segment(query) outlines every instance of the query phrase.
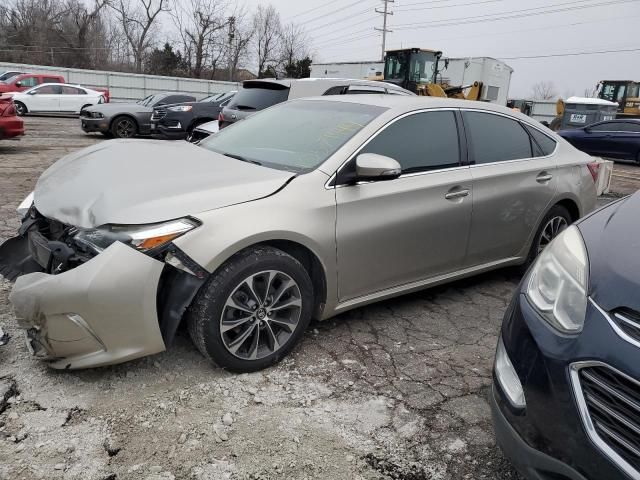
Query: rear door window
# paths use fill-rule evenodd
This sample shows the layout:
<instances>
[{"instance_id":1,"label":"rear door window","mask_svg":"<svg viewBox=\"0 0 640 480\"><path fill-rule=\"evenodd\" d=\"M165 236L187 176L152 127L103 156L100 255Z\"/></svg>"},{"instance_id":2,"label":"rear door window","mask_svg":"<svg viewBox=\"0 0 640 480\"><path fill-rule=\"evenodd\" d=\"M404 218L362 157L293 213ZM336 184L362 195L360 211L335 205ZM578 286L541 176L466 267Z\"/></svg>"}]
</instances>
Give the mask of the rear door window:
<instances>
[{"instance_id":1,"label":"rear door window","mask_svg":"<svg viewBox=\"0 0 640 480\"><path fill-rule=\"evenodd\" d=\"M362 149L360 153L373 153L390 157L399 162L402 167L403 173L407 173L454 167L460 165L460 148L457 124L454 112L450 111L436 111L412 114L393 123L376 136Z\"/></svg>"},{"instance_id":2,"label":"rear door window","mask_svg":"<svg viewBox=\"0 0 640 480\"><path fill-rule=\"evenodd\" d=\"M62 93L66 95L77 95L86 94L86 92L85 91L75 87L66 86L62 86Z\"/></svg>"},{"instance_id":3,"label":"rear door window","mask_svg":"<svg viewBox=\"0 0 640 480\"><path fill-rule=\"evenodd\" d=\"M482 164L532 158L533 156L531 138L523 126L516 120L496 114L471 111L462 111L465 125L465 131L470 144L470 160L476 164Z\"/></svg>"},{"instance_id":4,"label":"rear door window","mask_svg":"<svg viewBox=\"0 0 640 480\"><path fill-rule=\"evenodd\" d=\"M239 110L255 111L264 109L276 104L281 103L287 100L289 95L289 88L278 84L272 84L264 82L260 82L255 84L246 84L234 97L228 106L228 108Z\"/></svg>"}]
</instances>

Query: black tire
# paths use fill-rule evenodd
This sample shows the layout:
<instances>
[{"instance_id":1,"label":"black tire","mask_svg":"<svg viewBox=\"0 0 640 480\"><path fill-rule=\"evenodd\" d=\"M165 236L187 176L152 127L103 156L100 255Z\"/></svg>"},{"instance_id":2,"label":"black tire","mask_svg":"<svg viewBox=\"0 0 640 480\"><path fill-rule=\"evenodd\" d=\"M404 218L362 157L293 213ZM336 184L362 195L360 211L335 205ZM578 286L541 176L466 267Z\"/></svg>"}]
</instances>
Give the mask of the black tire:
<instances>
[{"instance_id":1,"label":"black tire","mask_svg":"<svg viewBox=\"0 0 640 480\"><path fill-rule=\"evenodd\" d=\"M136 136L138 132L138 126L135 120L128 116L119 116L114 119L111 125L111 134L116 138L132 138Z\"/></svg>"},{"instance_id":2,"label":"black tire","mask_svg":"<svg viewBox=\"0 0 640 480\"><path fill-rule=\"evenodd\" d=\"M189 309L187 316L188 329L193 342L203 355L219 366L234 372L251 372L261 370L278 362L288 354L301 339L310 322L313 310L314 298L313 285L308 273L301 263L291 256L281 250L267 246L257 246L238 253L217 270L203 286ZM222 333L223 314L227 315L229 302L242 285L247 285L244 281L255 275L270 271L277 271L294 282L300 305L296 315L299 315L292 332L277 330L279 336L283 339L283 331L286 340L273 351L260 358L252 359L241 358L230 351L223 336L230 333ZM238 332L234 340L242 336L243 331L253 328L254 333L245 338L252 338L248 349L254 344L256 328L258 332L256 342L259 346L260 332L265 335L264 339L270 338L266 329L272 332L276 330L264 315L261 320L253 312L250 320L229 331L233 335ZM269 291L265 288L265 298L269 298ZM276 347L266 345L268 352ZM263 309L261 305L257 311L254 305L253 311L258 312ZM257 291L256 282L251 286ZM246 300L243 305L250 309ZM280 297L288 296L281 293ZM246 345L246 340L240 344Z\"/></svg>"},{"instance_id":3,"label":"black tire","mask_svg":"<svg viewBox=\"0 0 640 480\"><path fill-rule=\"evenodd\" d=\"M534 237L532 245L524 267L527 268L532 264L542 250L556 236L573 223L573 220L568 210L563 205L554 205L547 213L543 219ZM555 235L549 235L547 229L550 223L553 219L562 219L560 227L555 233Z\"/></svg>"},{"instance_id":4,"label":"black tire","mask_svg":"<svg viewBox=\"0 0 640 480\"><path fill-rule=\"evenodd\" d=\"M109 138L113 138L113 133L112 135L111 131L104 131L100 132L104 137Z\"/></svg>"},{"instance_id":5,"label":"black tire","mask_svg":"<svg viewBox=\"0 0 640 480\"><path fill-rule=\"evenodd\" d=\"M27 107L22 102L16 101L15 100L14 104L17 116L24 116L28 111Z\"/></svg>"}]
</instances>

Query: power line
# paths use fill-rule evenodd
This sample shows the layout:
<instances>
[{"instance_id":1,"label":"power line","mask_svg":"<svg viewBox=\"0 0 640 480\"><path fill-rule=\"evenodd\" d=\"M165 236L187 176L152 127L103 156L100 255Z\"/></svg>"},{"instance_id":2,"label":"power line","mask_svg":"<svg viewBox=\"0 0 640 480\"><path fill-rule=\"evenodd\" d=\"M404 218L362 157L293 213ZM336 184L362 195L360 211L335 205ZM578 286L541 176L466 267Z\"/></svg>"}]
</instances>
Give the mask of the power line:
<instances>
[{"instance_id":1,"label":"power line","mask_svg":"<svg viewBox=\"0 0 640 480\"><path fill-rule=\"evenodd\" d=\"M499 59L504 60L531 59L547 58L576 56L591 55L614 53L622 53L635 52L640 51L640 48L632 48L628 49L603 50L597 51L575 52L556 54L528 55L530 56L503 57L498 57Z\"/></svg>"},{"instance_id":2,"label":"power line","mask_svg":"<svg viewBox=\"0 0 640 480\"><path fill-rule=\"evenodd\" d=\"M351 16L346 17L317 26L311 28L306 30L306 34L312 32L328 27L333 27L336 23L340 23L346 21L351 20L355 17L358 17L364 14L370 14L372 9L368 8L366 10L360 11L351 15ZM352 24L344 27L340 27L340 29L349 28L356 24ZM365 20L368 21L373 18L369 18Z\"/></svg>"},{"instance_id":3,"label":"power line","mask_svg":"<svg viewBox=\"0 0 640 480\"><path fill-rule=\"evenodd\" d=\"M307 15L307 14L318 10L343 0L333 0L324 4L310 9L294 15L290 18L298 18L298 17Z\"/></svg>"},{"instance_id":4,"label":"power line","mask_svg":"<svg viewBox=\"0 0 640 480\"><path fill-rule=\"evenodd\" d=\"M611 1L587 5L577 5L572 7L549 9L551 10L534 11L537 9L529 9L519 10L497 14L489 14L480 16L453 18L430 22L419 22L399 25L395 27L400 30L407 29L431 28L465 24L469 24L504 20L529 16L545 15L549 14L611 5L618 4L638 2L638 0L615 0ZM585 0L581 0L558 4L556 6L574 5L578 3L584 3ZM537 10L540 8L548 8L546 7L538 7Z\"/></svg>"},{"instance_id":5,"label":"power line","mask_svg":"<svg viewBox=\"0 0 640 480\"><path fill-rule=\"evenodd\" d=\"M351 3L350 3L330 12L317 16L312 19L301 22L297 25L301 26L309 24L317 21L323 18L329 17L344 11L354 6L358 5L362 5L362 0L357 0Z\"/></svg>"},{"instance_id":6,"label":"power line","mask_svg":"<svg viewBox=\"0 0 640 480\"><path fill-rule=\"evenodd\" d=\"M482 0L484 1L479 1L467 3L450 5L432 6L416 8L409 8L407 9L402 6L397 8L396 12L403 12L429 10L449 8L468 6L472 6L491 3L496 3L506 1L504 0Z\"/></svg>"}]
</instances>

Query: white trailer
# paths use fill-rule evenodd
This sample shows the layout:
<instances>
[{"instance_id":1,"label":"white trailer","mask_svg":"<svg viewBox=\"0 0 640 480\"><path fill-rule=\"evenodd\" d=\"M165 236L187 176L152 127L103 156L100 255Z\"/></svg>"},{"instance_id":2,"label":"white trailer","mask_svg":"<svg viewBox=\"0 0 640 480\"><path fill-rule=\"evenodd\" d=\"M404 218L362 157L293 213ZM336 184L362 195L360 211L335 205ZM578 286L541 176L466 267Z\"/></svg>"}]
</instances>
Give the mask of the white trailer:
<instances>
[{"instance_id":1,"label":"white trailer","mask_svg":"<svg viewBox=\"0 0 640 480\"><path fill-rule=\"evenodd\" d=\"M463 85L470 85L477 81L483 82L484 86L481 99L506 106L513 69L502 61L487 57L471 57L469 58L443 58L440 63L441 75L437 80L454 86ZM344 62L311 64L311 77L322 78L330 77L363 79L382 76L384 69L384 63L377 61L363 62Z\"/></svg>"}]
</instances>

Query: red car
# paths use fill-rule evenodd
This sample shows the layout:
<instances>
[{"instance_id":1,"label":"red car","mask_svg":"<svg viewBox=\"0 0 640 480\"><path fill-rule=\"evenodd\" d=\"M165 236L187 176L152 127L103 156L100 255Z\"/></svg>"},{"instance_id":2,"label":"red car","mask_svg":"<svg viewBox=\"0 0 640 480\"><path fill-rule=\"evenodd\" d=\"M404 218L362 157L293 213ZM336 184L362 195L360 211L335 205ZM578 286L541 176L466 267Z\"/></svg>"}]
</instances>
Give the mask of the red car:
<instances>
[{"instance_id":1,"label":"red car","mask_svg":"<svg viewBox=\"0 0 640 480\"><path fill-rule=\"evenodd\" d=\"M24 123L22 119L16 115L15 108L11 97L0 95L0 139L6 139L24 135Z\"/></svg>"},{"instance_id":2,"label":"red car","mask_svg":"<svg viewBox=\"0 0 640 480\"><path fill-rule=\"evenodd\" d=\"M44 83L66 83L65 79L62 75L48 74L38 74L26 73L13 76L4 81L0 81L0 95L9 92L21 92L41 84ZM110 93L108 89L104 88L90 87L91 88L102 93L106 103L109 103L110 99Z\"/></svg>"}]
</instances>

